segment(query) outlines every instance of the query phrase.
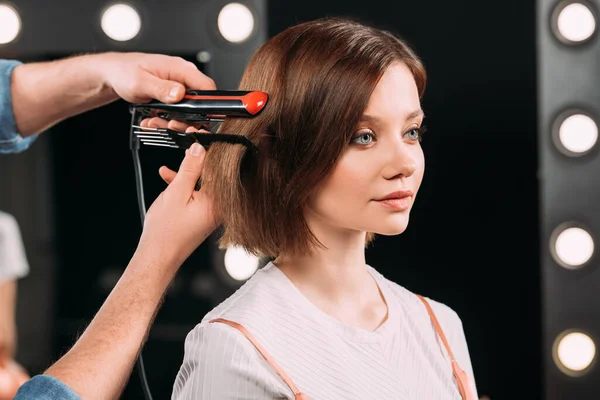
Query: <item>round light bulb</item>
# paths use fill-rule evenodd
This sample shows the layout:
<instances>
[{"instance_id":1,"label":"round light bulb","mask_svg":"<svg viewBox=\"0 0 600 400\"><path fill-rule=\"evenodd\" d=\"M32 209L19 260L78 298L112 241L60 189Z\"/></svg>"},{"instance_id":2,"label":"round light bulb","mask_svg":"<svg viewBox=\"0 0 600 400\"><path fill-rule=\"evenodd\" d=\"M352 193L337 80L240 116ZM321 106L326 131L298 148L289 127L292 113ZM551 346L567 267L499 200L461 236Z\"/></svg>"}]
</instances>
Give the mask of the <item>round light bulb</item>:
<instances>
[{"instance_id":1,"label":"round light bulb","mask_svg":"<svg viewBox=\"0 0 600 400\"><path fill-rule=\"evenodd\" d=\"M0 4L0 44L5 44L11 42L16 38L19 33L21 29L21 20L17 11L12 7L6 4Z\"/></svg>"},{"instance_id":2,"label":"round light bulb","mask_svg":"<svg viewBox=\"0 0 600 400\"><path fill-rule=\"evenodd\" d=\"M594 341L584 333L575 331L558 337L555 343L554 350L554 359L560 369L569 374L579 374L587 369L592 363L596 354L596 347Z\"/></svg>"},{"instance_id":3,"label":"round light bulb","mask_svg":"<svg viewBox=\"0 0 600 400\"><path fill-rule=\"evenodd\" d=\"M130 5L122 3L118 4L115 4L107 8L103 13L101 19L101 26L106 35L112 39L118 41L127 41L132 39L137 36L141 28L141 19L140 14Z\"/></svg>"},{"instance_id":4,"label":"round light bulb","mask_svg":"<svg viewBox=\"0 0 600 400\"><path fill-rule=\"evenodd\" d=\"M585 4L574 2L564 6L558 14L556 22L556 26L560 35L568 42L577 43L585 41L590 38L595 31L596 27L595 17L591 10Z\"/></svg>"},{"instance_id":5,"label":"round light bulb","mask_svg":"<svg viewBox=\"0 0 600 400\"><path fill-rule=\"evenodd\" d=\"M598 127L594 120L588 116L583 114L573 114L565 119L559 127L558 136L561 145L568 151L577 154L587 153L596 143L598 139Z\"/></svg>"},{"instance_id":6,"label":"round light bulb","mask_svg":"<svg viewBox=\"0 0 600 400\"><path fill-rule=\"evenodd\" d=\"M590 233L583 229L578 227L570 227L563 230L556 235L554 246L554 253L562 265L568 268L578 268L587 262L592 256L594 252L594 242Z\"/></svg>"},{"instance_id":7,"label":"round light bulb","mask_svg":"<svg viewBox=\"0 0 600 400\"><path fill-rule=\"evenodd\" d=\"M243 281L249 278L257 271L260 259L248 253L241 247L235 246L227 249L224 256L225 269L232 278L239 281Z\"/></svg>"},{"instance_id":8,"label":"round light bulb","mask_svg":"<svg viewBox=\"0 0 600 400\"><path fill-rule=\"evenodd\" d=\"M222 8L218 16L218 27L221 34L225 39L231 42L236 43L242 42L250 36L254 28L254 16L248 7L239 3L230 3Z\"/></svg>"}]
</instances>

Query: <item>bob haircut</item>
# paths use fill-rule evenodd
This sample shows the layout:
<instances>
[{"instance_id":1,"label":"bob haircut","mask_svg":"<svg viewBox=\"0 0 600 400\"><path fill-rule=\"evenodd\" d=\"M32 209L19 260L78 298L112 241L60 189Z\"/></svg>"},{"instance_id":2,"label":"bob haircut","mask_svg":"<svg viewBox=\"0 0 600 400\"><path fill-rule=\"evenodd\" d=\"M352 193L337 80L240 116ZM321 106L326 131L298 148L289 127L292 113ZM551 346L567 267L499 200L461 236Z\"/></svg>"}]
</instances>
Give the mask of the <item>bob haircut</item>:
<instances>
[{"instance_id":1,"label":"bob haircut","mask_svg":"<svg viewBox=\"0 0 600 400\"><path fill-rule=\"evenodd\" d=\"M259 156L254 156L242 146L214 142L207 154L202 185L213 200L216 213L223 219L223 232L218 244L222 248L236 245L257 256L276 257L281 253L296 254L310 253L313 246L323 246L310 230L304 217L306 203L335 166L349 144L372 93L384 72L394 62L404 63L413 74L419 95L423 95L427 75L420 60L406 44L391 33L344 18L324 18L290 27L269 40L255 52L245 70L238 89L268 92L269 101L260 114L252 118L226 118L218 132L246 135L259 149ZM367 233L367 244L373 239L374 233Z\"/></svg>"}]
</instances>

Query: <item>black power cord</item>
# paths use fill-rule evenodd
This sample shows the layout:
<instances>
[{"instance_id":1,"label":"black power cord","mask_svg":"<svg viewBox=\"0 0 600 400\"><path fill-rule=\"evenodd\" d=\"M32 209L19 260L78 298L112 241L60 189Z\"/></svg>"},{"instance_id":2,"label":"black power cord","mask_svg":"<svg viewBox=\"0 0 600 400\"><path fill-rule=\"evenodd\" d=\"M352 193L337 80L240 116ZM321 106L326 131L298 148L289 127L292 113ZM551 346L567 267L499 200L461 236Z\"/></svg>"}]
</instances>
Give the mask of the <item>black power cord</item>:
<instances>
[{"instance_id":1,"label":"black power cord","mask_svg":"<svg viewBox=\"0 0 600 400\"><path fill-rule=\"evenodd\" d=\"M144 197L143 183L143 179L139 154L140 141L134 134L134 125L136 125L136 111L134 107L131 110L132 115L130 133L130 148L132 152L136 185L137 198L142 227L143 227L146 214L146 209ZM143 392L146 400L152 400L152 397L147 379L144 366L142 352L143 347L139 352L136 364L141 382Z\"/></svg>"}]
</instances>

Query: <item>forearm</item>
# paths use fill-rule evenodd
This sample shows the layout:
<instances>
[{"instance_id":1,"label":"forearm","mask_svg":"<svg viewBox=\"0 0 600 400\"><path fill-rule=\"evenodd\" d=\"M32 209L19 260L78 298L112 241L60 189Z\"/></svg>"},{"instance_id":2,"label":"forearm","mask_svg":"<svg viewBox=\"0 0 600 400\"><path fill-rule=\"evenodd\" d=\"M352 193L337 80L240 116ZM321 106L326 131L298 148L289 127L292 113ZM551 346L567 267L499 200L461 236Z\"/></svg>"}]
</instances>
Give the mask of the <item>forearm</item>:
<instances>
[{"instance_id":1,"label":"forearm","mask_svg":"<svg viewBox=\"0 0 600 400\"><path fill-rule=\"evenodd\" d=\"M118 98L114 91L108 86L103 78L102 69L103 58L96 55L86 55L71 58L48 62L23 64L15 68L12 73L11 90L14 115L18 131L24 137L39 133L67 118L114 101Z\"/></svg>"},{"instance_id":2,"label":"forearm","mask_svg":"<svg viewBox=\"0 0 600 400\"><path fill-rule=\"evenodd\" d=\"M186 258L180 255L174 257L162 256L153 251L142 251L138 250L121 278L88 327L71 350L44 373L58 379L84 399L111 399L118 398L127 382L134 364L165 293L178 268ZM208 231L203 239L209 236Z\"/></svg>"}]
</instances>

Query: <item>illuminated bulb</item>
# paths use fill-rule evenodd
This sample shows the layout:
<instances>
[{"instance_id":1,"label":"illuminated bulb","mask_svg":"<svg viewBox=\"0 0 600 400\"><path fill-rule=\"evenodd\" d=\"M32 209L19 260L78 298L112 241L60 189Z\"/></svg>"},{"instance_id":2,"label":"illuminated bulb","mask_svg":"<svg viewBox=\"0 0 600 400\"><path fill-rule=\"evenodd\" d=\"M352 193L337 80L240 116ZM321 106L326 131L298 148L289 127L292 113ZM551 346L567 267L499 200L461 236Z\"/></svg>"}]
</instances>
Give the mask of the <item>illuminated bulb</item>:
<instances>
[{"instance_id":1,"label":"illuminated bulb","mask_svg":"<svg viewBox=\"0 0 600 400\"><path fill-rule=\"evenodd\" d=\"M19 33L21 29L21 20L16 10L12 7L6 4L0 4L0 44L5 44L11 42L16 38Z\"/></svg>"},{"instance_id":2,"label":"illuminated bulb","mask_svg":"<svg viewBox=\"0 0 600 400\"><path fill-rule=\"evenodd\" d=\"M587 335L581 332L571 332L561 337L555 347L555 362L559 363L559 367L568 371L578 373L583 371L590 366L595 357L596 351L596 347L593 340Z\"/></svg>"},{"instance_id":3,"label":"illuminated bulb","mask_svg":"<svg viewBox=\"0 0 600 400\"><path fill-rule=\"evenodd\" d=\"M574 2L566 6L559 12L556 23L559 32L562 37L568 41L576 43L584 41L591 37L595 30L596 24L594 15L588 7L581 3Z\"/></svg>"},{"instance_id":4,"label":"illuminated bulb","mask_svg":"<svg viewBox=\"0 0 600 400\"><path fill-rule=\"evenodd\" d=\"M555 253L559 260L568 267L576 268L584 264L592 257L594 250L594 243L590 234L584 229L576 227L571 227L566 229L565 229L557 235L555 243Z\"/></svg>"},{"instance_id":5,"label":"illuminated bulb","mask_svg":"<svg viewBox=\"0 0 600 400\"><path fill-rule=\"evenodd\" d=\"M598 138L598 127L592 118L582 114L575 114L566 118L559 127L559 140L564 148L573 153L584 153L590 150L595 144Z\"/></svg>"},{"instance_id":6,"label":"illuminated bulb","mask_svg":"<svg viewBox=\"0 0 600 400\"><path fill-rule=\"evenodd\" d=\"M256 257L248 253L241 247L234 246L227 249L224 256L225 269L232 278L239 281L244 281L251 277L256 271L259 265L259 259Z\"/></svg>"},{"instance_id":7,"label":"illuminated bulb","mask_svg":"<svg viewBox=\"0 0 600 400\"><path fill-rule=\"evenodd\" d=\"M107 8L102 15L101 20L101 26L106 35L112 39L118 41L127 41L132 39L137 36L141 28L141 18L138 12L131 6L127 4L121 3L119 4L115 4Z\"/></svg>"},{"instance_id":8,"label":"illuminated bulb","mask_svg":"<svg viewBox=\"0 0 600 400\"><path fill-rule=\"evenodd\" d=\"M222 8L218 16L218 27L221 34L228 41L235 43L242 42L250 36L254 28L254 18L252 12L245 5L238 3L231 3Z\"/></svg>"}]
</instances>

